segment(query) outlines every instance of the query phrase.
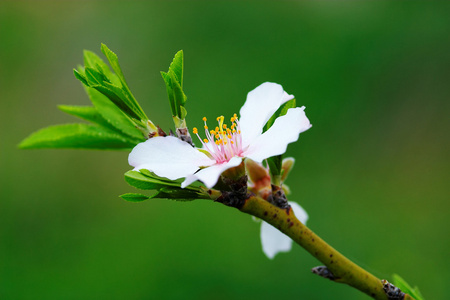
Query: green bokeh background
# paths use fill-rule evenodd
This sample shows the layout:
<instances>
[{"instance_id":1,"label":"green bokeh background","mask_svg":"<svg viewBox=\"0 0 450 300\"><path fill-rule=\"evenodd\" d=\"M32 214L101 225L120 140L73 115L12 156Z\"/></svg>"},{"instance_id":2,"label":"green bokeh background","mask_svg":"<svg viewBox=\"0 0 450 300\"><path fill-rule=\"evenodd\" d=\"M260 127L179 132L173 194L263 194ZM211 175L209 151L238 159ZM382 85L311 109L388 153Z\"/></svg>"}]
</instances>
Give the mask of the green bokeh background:
<instances>
[{"instance_id":1,"label":"green bokeh background","mask_svg":"<svg viewBox=\"0 0 450 300\"><path fill-rule=\"evenodd\" d=\"M278 82L304 106L313 126L288 148L288 154L296 157L295 170L287 182L294 191L290 198L299 202L310 214L309 227L351 259L381 278L389 278L396 271L412 284L419 285L426 299L444 299L449 292L449 186L450 6L446 3L342 2L307 2L285 1L261 2L184 1L136 2L92 1L1 1L0 6L0 193L0 299L283 299L369 299L357 291L312 275L309 270L320 263L295 244L290 253L268 260L261 251L258 224L236 210L208 201L185 203L158 200L137 204L125 202L116 196L135 191L124 182L123 173L129 169L126 152L111 152L60 150L18 150L16 145L33 131L49 125L77 121L56 108L57 104L88 105L88 99L71 69L82 62L82 49L89 49L100 53L100 42L105 43L118 54L124 72L133 92L154 122L167 129L172 126L165 88L158 71L166 70L175 52L183 48L185 55L185 91L188 97L188 121L191 126L201 126L203 115L209 118L238 112L248 91L265 81Z\"/></svg>"}]
</instances>

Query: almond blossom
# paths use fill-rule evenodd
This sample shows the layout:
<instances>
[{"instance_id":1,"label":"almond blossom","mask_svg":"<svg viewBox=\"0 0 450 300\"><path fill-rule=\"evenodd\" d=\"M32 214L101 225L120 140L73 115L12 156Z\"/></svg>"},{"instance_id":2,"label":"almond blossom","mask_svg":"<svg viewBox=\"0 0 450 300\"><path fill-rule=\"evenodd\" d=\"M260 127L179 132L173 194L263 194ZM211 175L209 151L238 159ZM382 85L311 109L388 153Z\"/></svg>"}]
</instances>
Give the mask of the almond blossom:
<instances>
[{"instance_id":1,"label":"almond blossom","mask_svg":"<svg viewBox=\"0 0 450 300\"><path fill-rule=\"evenodd\" d=\"M216 184L221 174L228 169L239 166L243 159L247 157L257 162L261 162L270 157L282 154L286 151L288 144L297 141L300 133L309 129L311 125L304 111L305 107L290 108L285 115L278 117L273 124L267 131L263 132L264 126L281 105L294 98L294 96L287 94L279 84L266 82L248 93L246 101L240 111L239 119L236 114L230 119L231 125L228 127L223 116L217 117L217 126L210 130L203 117L206 138L202 139L195 127L193 131L199 138L202 143L203 148L195 148L175 137L154 137L136 146L129 155L129 162L136 170L147 169L159 176L173 180L185 178L180 187L185 187L197 180L201 181L206 187L211 188Z\"/></svg>"}]
</instances>

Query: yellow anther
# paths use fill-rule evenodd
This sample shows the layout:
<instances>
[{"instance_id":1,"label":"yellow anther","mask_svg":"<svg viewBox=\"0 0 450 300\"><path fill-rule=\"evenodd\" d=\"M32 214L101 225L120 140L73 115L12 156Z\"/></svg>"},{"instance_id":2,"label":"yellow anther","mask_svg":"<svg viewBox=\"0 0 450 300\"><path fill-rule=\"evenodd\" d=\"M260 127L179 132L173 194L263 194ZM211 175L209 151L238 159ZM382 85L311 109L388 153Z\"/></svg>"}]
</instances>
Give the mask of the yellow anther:
<instances>
[{"instance_id":1,"label":"yellow anther","mask_svg":"<svg viewBox=\"0 0 450 300\"><path fill-rule=\"evenodd\" d=\"M202 140L206 143L210 142L207 140L209 139L207 139Z\"/></svg>"},{"instance_id":2,"label":"yellow anther","mask_svg":"<svg viewBox=\"0 0 450 300\"><path fill-rule=\"evenodd\" d=\"M220 137L219 133L218 135L217 133L215 136L216 139L219 139Z\"/></svg>"},{"instance_id":3,"label":"yellow anther","mask_svg":"<svg viewBox=\"0 0 450 300\"><path fill-rule=\"evenodd\" d=\"M218 146L220 144L219 140L216 140L215 142Z\"/></svg>"},{"instance_id":4,"label":"yellow anther","mask_svg":"<svg viewBox=\"0 0 450 300\"><path fill-rule=\"evenodd\" d=\"M210 133L211 135L215 135L217 133L213 130L211 130Z\"/></svg>"},{"instance_id":5,"label":"yellow anther","mask_svg":"<svg viewBox=\"0 0 450 300\"><path fill-rule=\"evenodd\" d=\"M226 126L228 125L224 124L222 125L223 129L226 129L228 127Z\"/></svg>"},{"instance_id":6,"label":"yellow anther","mask_svg":"<svg viewBox=\"0 0 450 300\"><path fill-rule=\"evenodd\" d=\"M203 127L206 129L208 129L208 126L206 125Z\"/></svg>"},{"instance_id":7,"label":"yellow anther","mask_svg":"<svg viewBox=\"0 0 450 300\"><path fill-rule=\"evenodd\" d=\"M237 115L236 113L232 116L236 119L237 119Z\"/></svg>"},{"instance_id":8,"label":"yellow anther","mask_svg":"<svg viewBox=\"0 0 450 300\"><path fill-rule=\"evenodd\" d=\"M227 141L222 142L225 144L223 145L227 145Z\"/></svg>"},{"instance_id":9,"label":"yellow anther","mask_svg":"<svg viewBox=\"0 0 450 300\"><path fill-rule=\"evenodd\" d=\"M238 134L241 134L241 131L239 129Z\"/></svg>"},{"instance_id":10,"label":"yellow anther","mask_svg":"<svg viewBox=\"0 0 450 300\"><path fill-rule=\"evenodd\" d=\"M234 145L234 141L230 141L232 145L233 143Z\"/></svg>"},{"instance_id":11,"label":"yellow anther","mask_svg":"<svg viewBox=\"0 0 450 300\"><path fill-rule=\"evenodd\" d=\"M236 130L234 129L233 128L232 133L236 133Z\"/></svg>"},{"instance_id":12,"label":"yellow anther","mask_svg":"<svg viewBox=\"0 0 450 300\"><path fill-rule=\"evenodd\" d=\"M234 129L236 125L234 123L231 125L231 129Z\"/></svg>"},{"instance_id":13,"label":"yellow anther","mask_svg":"<svg viewBox=\"0 0 450 300\"><path fill-rule=\"evenodd\" d=\"M219 127L215 127L215 131L218 132L219 132Z\"/></svg>"},{"instance_id":14,"label":"yellow anther","mask_svg":"<svg viewBox=\"0 0 450 300\"><path fill-rule=\"evenodd\" d=\"M231 139L233 137L231 135L227 135L228 139Z\"/></svg>"},{"instance_id":15,"label":"yellow anther","mask_svg":"<svg viewBox=\"0 0 450 300\"><path fill-rule=\"evenodd\" d=\"M196 127L193 128L193 133L196 134L198 133L198 131Z\"/></svg>"},{"instance_id":16,"label":"yellow anther","mask_svg":"<svg viewBox=\"0 0 450 300\"><path fill-rule=\"evenodd\" d=\"M207 118L205 117L203 117L203 121L206 122L207 120Z\"/></svg>"}]
</instances>

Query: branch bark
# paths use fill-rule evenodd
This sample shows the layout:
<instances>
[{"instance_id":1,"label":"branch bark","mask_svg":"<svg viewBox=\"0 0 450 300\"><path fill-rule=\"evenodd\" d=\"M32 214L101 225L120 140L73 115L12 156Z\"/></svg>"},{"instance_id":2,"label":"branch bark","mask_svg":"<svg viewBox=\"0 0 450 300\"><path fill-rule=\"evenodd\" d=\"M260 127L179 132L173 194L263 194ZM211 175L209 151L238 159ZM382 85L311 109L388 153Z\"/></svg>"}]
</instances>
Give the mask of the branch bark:
<instances>
[{"instance_id":1,"label":"branch bark","mask_svg":"<svg viewBox=\"0 0 450 300\"><path fill-rule=\"evenodd\" d=\"M383 289L382 281L370 273L360 267L348 259L324 241L296 218L291 208L283 209L276 207L260 197L252 196L248 198L240 209L243 212L257 217L267 222L287 235L311 254L324 264L333 275L333 281L347 284L376 299L383 300L390 300ZM405 295L404 300L415 300L409 295Z\"/></svg>"}]
</instances>

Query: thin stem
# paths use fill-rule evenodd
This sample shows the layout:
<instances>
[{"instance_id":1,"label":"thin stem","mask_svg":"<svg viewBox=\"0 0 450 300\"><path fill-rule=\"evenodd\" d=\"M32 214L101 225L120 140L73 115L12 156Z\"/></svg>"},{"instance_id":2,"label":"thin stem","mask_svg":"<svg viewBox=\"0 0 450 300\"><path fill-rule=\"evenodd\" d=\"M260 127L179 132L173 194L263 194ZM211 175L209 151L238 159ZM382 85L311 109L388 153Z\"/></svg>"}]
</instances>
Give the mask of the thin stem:
<instances>
[{"instance_id":1,"label":"thin stem","mask_svg":"<svg viewBox=\"0 0 450 300\"><path fill-rule=\"evenodd\" d=\"M331 271L334 277L334 281L347 284L361 291L375 299L386 300L388 299L383 289L383 285L380 279L360 267L348 259L324 241L296 218L291 209L281 209L271 204L267 201L259 197L253 196L245 200L244 204L240 209L241 211L257 217L263 220L277 228L282 232L286 234L320 261ZM412 296L406 295L405 300L413 300Z\"/></svg>"}]
</instances>

